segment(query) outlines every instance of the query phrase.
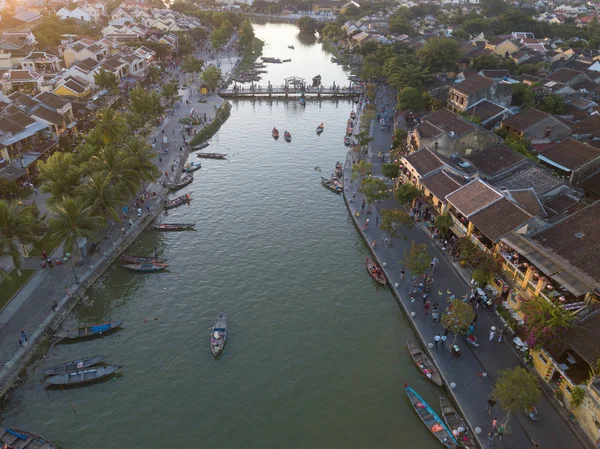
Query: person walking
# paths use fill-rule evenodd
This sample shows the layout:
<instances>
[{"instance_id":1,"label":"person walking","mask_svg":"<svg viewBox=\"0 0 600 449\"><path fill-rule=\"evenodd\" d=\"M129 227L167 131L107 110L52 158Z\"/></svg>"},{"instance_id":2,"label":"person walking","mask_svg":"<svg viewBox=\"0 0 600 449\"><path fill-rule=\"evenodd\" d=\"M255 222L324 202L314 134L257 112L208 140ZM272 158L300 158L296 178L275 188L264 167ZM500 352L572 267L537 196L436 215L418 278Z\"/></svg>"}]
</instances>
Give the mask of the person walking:
<instances>
[{"instance_id":1,"label":"person walking","mask_svg":"<svg viewBox=\"0 0 600 449\"><path fill-rule=\"evenodd\" d=\"M495 432L497 429L497 418L493 418L492 423L492 430Z\"/></svg>"},{"instance_id":2,"label":"person walking","mask_svg":"<svg viewBox=\"0 0 600 449\"><path fill-rule=\"evenodd\" d=\"M426 293L422 295L423 306L425 306L426 302L427 302L428 294Z\"/></svg>"},{"instance_id":3,"label":"person walking","mask_svg":"<svg viewBox=\"0 0 600 449\"><path fill-rule=\"evenodd\" d=\"M430 306L430 302L428 301L427 300L424 306L424 314L427 315L428 315L429 310Z\"/></svg>"},{"instance_id":4,"label":"person walking","mask_svg":"<svg viewBox=\"0 0 600 449\"><path fill-rule=\"evenodd\" d=\"M438 348L438 344L441 340L441 335L440 337L439 332L434 338L434 345L436 349Z\"/></svg>"},{"instance_id":5,"label":"person walking","mask_svg":"<svg viewBox=\"0 0 600 449\"><path fill-rule=\"evenodd\" d=\"M495 326L492 326L490 330L489 339L490 343L494 338L496 329Z\"/></svg>"},{"instance_id":6,"label":"person walking","mask_svg":"<svg viewBox=\"0 0 600 449\"><path fill-rule=\"evenodd\" d=\"M19 337L19 344L22 345L26 345L28 341L28 338L26 333L23 329Z\"/></svg>"},{"instance_id":7,"label":"person walking","mask_svg":"<svg viewBox=\"0 0 600 449\"><path fill-rule=\"evenodd\" d=\"M500 425L497 430L497 432L498 440L501 441L503 436L504 431L504 427L501 425Z\"/></svg>"},{"instance_id":8,"label":"person walking","mask_svg":"<svg viewBox=\"0 0 600 449\"><path fill-rule=\"evenodd\" d=\"M365 199L363 199L362 202L361 209L363 213L365 208L366 203Z\"/></svg>"},{"instance_id":9,"label":"person walking","mask_svg":"<svg viewBox=\"0 0 600 449\"><path fill-rule=\"evenodd\" d=\"M441 338L441 347L444 347L444 344L447 339L447 336L446 335L442 335Z\"/></svg>"},{"instance_id":10,"label":"person walking","mask_svg":"<svg viewBox=\"0 0 600 449\"><path fill-rule=\"evenodd\" d=\"M505 330L503 329L499 332L498 341L498 342L502 342L505 332Z\"/></svg>"},{"instance_id":11,"label":"person walking","mask_svg":"<svg viewBox=\"0 0 600 449\"><path fill-rule=\"evenodd\" d=\"M400 272L401 280L403 280L405 276L405 270L403 267Z\"/></svg>"},{"instance_id":12,"label":"person walking","mask_svg":"<svg viewBox=\"0 0 600 449\"><path fill-rule=\"evenodd\" d=\"M492 446L495 435L493 431L490 431L488 434L488 442L487 447L490 448Z\"/></svg>"},{"instance_id":13,"label":"person walking","mask_svg":"<svg viewBox=\"0 0 600 449\"><path fill-rule=\"evenodd\" d=\"M496 404L496 400L492 398L489 398L487 402L487 406L488 414L492 415L491 414L491 410L492 412L493 408Z\"/></svg>"},{"instance_id":14,"label":"person walking","mask_svg":"<svg viewBox=\"0 0 600 449\"><path fill-rule=\"evenodd\" d=\"M434 311L432 313L432 317L433 325L435 325L438 318L439 317L438 312Z\"/></svg>"}]
</instances>

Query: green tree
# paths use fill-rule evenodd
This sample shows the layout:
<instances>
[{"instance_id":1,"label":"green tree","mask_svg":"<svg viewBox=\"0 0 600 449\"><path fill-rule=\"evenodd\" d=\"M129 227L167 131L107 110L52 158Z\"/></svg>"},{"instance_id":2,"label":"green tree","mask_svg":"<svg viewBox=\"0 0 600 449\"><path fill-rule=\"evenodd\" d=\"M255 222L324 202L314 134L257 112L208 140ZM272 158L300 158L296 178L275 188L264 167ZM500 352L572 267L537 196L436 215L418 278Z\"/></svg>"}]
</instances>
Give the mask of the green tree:
<instances>
[{"instance_id":1,"label":"green tree","mask_svg":"<svg viewBox=\"0 0 600 449\"><path fill-rule=\"evenodd\" d=\"M98 113L95 128L98 133L102 136L103 143L106 145L118 142L123 138L127 129L127 124L122 116L115 109L109 108L104 108Z\"/></svg>"},{"instance_id":2,"label":"green tree","mask_svg":"<svg viewBox=\"0 0 600 449\"><path fill-rule=\"evenodd\" d=\"M577 387L573 388L569 402L572 408L577 408L582 403L584 399L586 394L586 390L579 386L575 386Z\"/></svg>"},{"instance_id":3,"label":"green tree","mask_svg":"<svg viewBox=\"0 0 600 449\"><path fill-rule=\"evenodd\" d=\"M418 244L414 239L411 243L411 249L404 249L404 256L402 260L403 265L414 275L417 276L424 274L427 270L432 259L431 258L427 251L427 246L424 244Z\"/></svg>"},{"instance_id":4,"label":"green tree","mask_svg":"<svg viewBox=\"0 0 600 449\"><path fill-rule=\"evenodd\" d=\"M457 42L449 38L441 37L432 37L426 41L422 48L418 50L417 55L423 65L428 68L431 73L454 70L460 56Z\"/></svg>"},{"instance_id":5,"label":"green tree","mask_svg":"<svg viewBox=\"0 0 600 449\"><path fill-rule=\"evenodd\" d=\"M121 220L116 209L125 199L125 195L113 184L112 179L106 172L97 172L91 174L85 183L80 186L77 190L77 197L81 199L83 204L90 205L92 214L98 216L102 217L105 223L110 216L117 222Z\"/></svg>"},{"instance_id":6,"label":"green tree","mask_svg":"<svg viewBox=\"0 0 600 449\"><path fill-rule=\"evenodd\" d=\"M411 87L420 90L424 89L431 77L428 69L423 67L415 56L411 55L403 54L387 59L384 64L382 71L387 80L388 84L398 90L402 90L406 87Z\"/></svg>"},{"instance_id":7,"label":"green tree","mask_svg":"<svg viewBox=\"0 0 600 449\"><path fill-rule=\"evenodd\" d=\"M105 89L113 93L118 91L119 80L117 76L114 74L105 70L102 66L98 73L94 74L94 79L96 86L102 89Z\"/></svg>"},{"instance_id":8,"label":"green tree","mask_svg":"<svg viewBox=\"0 0 600 449\"><path fill-rule=\"evenodd\" d=\"M363 160L360 160L360 161L352 166L352 180L356 180L358 177L363 178L371 172L372 168L372 164L367 162Z\"/></svg>"},{"instance_id":9,"label":"green tree","mask_svg":"<svg viewBox=\"0 0 600 449\"><path fill-rule=\"evenodd\" d=\"M108 177L117 189L120 195L133 195L137 190L141 178L141 174L131 168L131 164L125 152L118 148L113 146L106 146L101 148L97 155L92 156L89 162L89 169L91 173L96 172Z\"/></svg>"},{"instance_id":10,"label":"green tree","mask_svg":"<svg viewBox=\"0 0 600 449\"><path fill-rule=\"evenodd\" d=\"M393 137L393 147L396 148L402 147L400 148L404 149L408 135L407 131L401 128L399 128L395 130Z\"/></svg>"},{"instance_id":11,"label":"green tree","mask_svg":"<svg viewBox=\"0 0 600 449\"><path fill-rule=\"evenodd\" d=\"M527 409L539 401L541 393L538 383L534 375L522 367L515 367L515 368L500 371L492 393L492 398L499 402L502 408L507 414L521 412Z\"/></svg>"},{"instance_id":12,"label":"green tree","mask_svg":"<svg viewBox=\"0 0 600 449\"><path fill-rule=\"evenodd\" d=\"M522 83L512 84L513 99L513 103L517 105L521 105L525 107L530 106L534 103L535 95L532 89Z\"/></svg>"},{"instance_id":13,"label":"green tree","mask_svg":"<svg viewBox=\"0 0 600 449\"><path fill-rule=\"evenodd\" d=\"M49 205L52 216L50 224L54 237L64 241L64 252L72 252L74 247L77 247L79 258L81 258L77 244L76 246L77 239L85 237L92 239L96 231L99 230L102 219L100 216L93 215L93 206L85 204L81 198L63 197L62 199Z\"/></svg>"},{"instance_id":14,"label":"green tree","mask_svg":"<svg viewBox=\"0 0 600 449\"><path fill-rule=\"evenodd\" d=\"M53 198L59 198L72 192L74 188L80 184L81 170L79 166L75 163L73 153L56 152L45 161L39 161L38 166L41 180L43 181L42 188L44 192L50 193Z\"/></svg>"},{"instance_id":15,"label":"green tree","mask_svg":"<svg viewBox=\"0 0 600 449\"><path fill-rule=\"evenodd\" d=\"M529 151L530 142L522 136L518 136L511 133L507 134L504 142L508 147L512 149L516 152L534 161L538 159Z\"/></svg>"},{"instance_id":16,"label":"green tree","mask_svg":"<svg viewBox=\"0 0 600 449\"><path fill-rule=\"evenodd\" d=\"M392 163L387 163L382 166L382 173L386 178L390 179L394 179L399 177L400 172L400 168L398 164Z\"/></svg>"},{"instance_id":17,"label":"green tree","mask_svg":"<svg viewBox=\"0 0 600 449\"><path fill-rule=\"evenodd\" d=\"M391 237L397 238L397 233L396 233L398 225L404 225L412 228L414 224L413 220L406 212L395 209L382 209L380 213L381 219L380 229L385 232Z\"/></svg>"},{"instance_id":18,"label":"green tree","mask_svg":"<svg viewBox=\"0 0 600 449\"><path fill-rule=\"evenodd\" d=\"M161 69L158 67L153 65L148 68L148 73L146 78L148 82L153 83L160 81L162 74Z\"/></svg>"},{"instance_id":19,"label":"green tree","mask_svg":"<svg viewBox=\"0 0 600 449\"><path fill-rule=\"evenodd\" d=\"M37 215L37 210L35 206L25 206L13 200L0 200L0 257L10 257L17 271L18 277L22 275L20 270L21 264L21 253L20 244L35 243L39 242L38 236L42 233L43 227Z\"/></svg>"},{"instance_id":20,"label":"green tree","mask_svg":"<svg viewBox=\"0 0 600 449\"><path fill-rule=\"evenodd\" d=\"M150 119L158 117L163 112L163 108L161 104L159 95L155 92L146 90L140 87L137 87L130 92L130 110L142 119L142 123Z\"/></svg>"},{"instance_id":21,"label":"green tree","mask_svg":"<svg viewBox=\"0 0 600 449\"><path fill-rule=\"evenodd\" d=\"M440 321L444 328L454 333L454 336L452 345L454 345L459 334L465 334L467 331L470 324L475 317L475 313L471 305L460 300L453 300L442 317Z\"/></svg>"},{"instance_id":22,"label":"green tree","mask_svg":"<svg viewBox=\"0 0 600 449\"><path fill-rule=\"evenodd\" d=\"M179 88L179 82L174 80L170 82L162 85L162 94L166 102L170 105L178 98Z\"/></svg>"},{"instance_id":23,"label":"green tree","mask_svg":"<svg viewBox=\"0 0 600 449\"><path fill-rule=\"evenodd\" d=\"M484 17L493 17L498 16L504 12L507 8L507 4L502 0L482 0L481 4L483 8L483 13Z\"/></svg>"},{"instance_id":24,"label":"green tree","mask_svg":"<svg viewBox=\"0 0 600 449\"><path fill-rule=\"evenodd\" d=\"M199 73L202 69L204 62L203 60L197 58L192 55L185 55L182 62L181 66L181 70L186 73Z\"/></svg>"},{"instance_id":25,"label":"green tree","mask_svg":"<svg viewBox=\"0 0 600 449\"><path fill-rule=\"evenodd\" d=\"M406 206L410 205L415 199L421 195L421 191L413 185L408 183L404 183L395 190L395 196L399 203Z\"/></svg>"},{"instance_id":26,"label":"green tree","mask_svg":"<svg viewBox=\"0 0 600 449\"><path fill-rule=\"evenodd\" d=\"M202 74L202 79L207 88L211 91L214 91L219 85L221 81L222 75L221 70L214 66L209 66Z\"/></svg>"},{"instance_id":27,"label":"green tree","mask_svg":"<svg viewBox=\"0 0 600 449\"><path fill-rule=\"evenodd\" d=\"M525 327L527 334L527 342L530 347L538 349L543 348L548 350L556 355L564 349L563 340L564 332L570 328L575 324L575 317L571 312L547 302L546 300L541 298L533 300L520 302L520 309L524 316Z\"/></svg>"},{"instance_id":28,"label":"green tree","mask_svg":"<svg viewBox=\"0 0 600 449\"><path fill-rule=\"evenodd\" d=\"M252 24L248 20L244 20L238 28L238 45L242 51L247 53L253 51L255 36L254 30Z\"/></svg>"},{"instance_id":29,"label":"green tree","mask_svg":"<svg viewBox=\"0 0 600 449\"><path fill-rule=\"evenodd\" d=\"M566 109L566 104L562 96L555 94L550 94L545 96L540 107L541 110L550 114L556 115L560 115L565 113Z\"/></svg>"},{"instance_id":30,"label":"green tree","mask_svg":"<svg viewBox=\"0 0 600 449\"><path fill-rule=\"evenodd\" d=\"M364 196L368 204L371 204L377 201L380 201L388 197L387 187L386 183L382 179L370 177L367 177L362 180L359 190Z\"/></svg>"},{"instance_id":31,"label":"green tree","mask_svg":"<svg viewBox=\"0 0 600 449\"><path fill-rule=\"evenodd\" d=\"M445 213L436 217L434 221L434 225L440 232L443 237L447 237L449 234L451 228L454 224L452 219L449 213Z\"/></svg>"},{"instance_id":32,"label":"green tree","mask_svg":"<svg viewBox=\"0 0 600 449\"><path fill-rule=\"evenodd\" d=\"M425 106L425 101L422 93L416 89L411 87L405 87L398 93L397 98L398 106L396 107L400 110L405 110L420 111L424 110Z\"/></svg>"},{"instance_id":33,"label":"green tree","mask_svg":"<svg viewBox=\"0 0 600 449\"><path fill-rule=\"evenodd\" d=\"M152 160L156 157L156 153L152 149L143 139L137 137L135 138L130 138L123 147L123 150L125 154L127 168L136 173L138 178L142 181L153 181L158 178L161 174L160 170L156 166Z\"/></svg>"},{"instance_id":34,"label":"green tree","mask_svg":"<svg viewBox=\"0 0 600 449\"><path fill-rule=\"evenodd\" d=\"M297 25L301 33L313 34L320 28L318 22L314 19L308 16L303 16L299 21L298 19Z\"/></svg>"}]
</instances>

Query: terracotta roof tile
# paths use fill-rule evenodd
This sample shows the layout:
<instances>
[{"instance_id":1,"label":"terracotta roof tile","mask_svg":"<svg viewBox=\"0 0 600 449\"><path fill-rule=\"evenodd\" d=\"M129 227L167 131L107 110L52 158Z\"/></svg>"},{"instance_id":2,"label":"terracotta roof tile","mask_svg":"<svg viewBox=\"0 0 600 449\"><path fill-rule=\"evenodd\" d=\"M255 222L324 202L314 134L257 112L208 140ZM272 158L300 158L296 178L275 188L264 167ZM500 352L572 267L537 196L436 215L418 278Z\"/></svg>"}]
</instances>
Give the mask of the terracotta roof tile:
<instances>
[{"instance_id":1,"label":"terracotta roof tile","mask_svg":"<svg viewBox=\"0 0 600 449\"><path fill-rule=\"evenodd\" d=\"M459 188L464 184L454 177L450 175L443 170L440 171L429 176L421 180L421 183L440 200L445 201L445 197Z\"/></svg>"},{"instance_id":2,"label":"terracotta roof tile","mask_svg":"<svg viewBox=\"0 0 600 449\"><path fill-rule=\"evenodd\" d=\"M561 68L547 77L548 80L557 82L567 84L571 81L577 76L583 72L566 68Z\"/></svg>"},{"instance_id":3,"label":"terracotta roof tile","mask_svg":"<svg viewBox=\"0 0 600 449\"><path fill-rule=\"evenodd\" d=\"M540 198L564 183L558 179L548 170L532 162L530 162L522 166L524 167L516 172L491 183L496 187L501 189L514 190L533 188L536 194Z\"/></svg>"},{"instance_id":4,"label":"terracotta roof tile","mask_svg":"<svg viewBox=\"0 0 600 449\"><path fill-rule=\"evenodd\" d=\"M429 173L445 165L441 158L432 151L427 148L424 148L409 155L404 157L404 158L417 172L420 176L424 176Z\"/></svg>"},{"instance_id":5,"label":"terracotta roof tile","mask_svg":"<svg viewBox=\"0 0 600 449\"><path fill-rule=\"evenodd\" d=\"M544 202L545 207L547 207L552 212L556 214L560 214L564 212L575 204L580 200L567 194L561 194L551 200Z\"/></svg>"},{"instance_id":6,"label":"terracotta roof tile","mask_svg":"<svg viewBox=\"0 0 600 449\"><path fill-rule=\"evenodd\" d=\"M477 103L466 110L467 113L478 118L483 122L499 115L506 109L487 100L484 100Z\"/></svg>"},{"instance_id":7,"label":"terracotta roof tile","mask_svg":"<svg viewBox=\"0 0 600 449\"><path fill-rule=\"evenodd\" d=\"M529 108L522 111L517 114L502 121L502 125L518 131L525 131L532 126L549 117L550 117L550 114L540 111L534 108Z\"/></svg>"},{"instance_id":8,"label":"terracotta roof tile","mask_svg":"<svg viewBox=\"0 0 600 449\"><path fill-rule=\"evenodd\" d=\"M518 190L508 191L510 197L526 211L533 216L547 217L547 214L539 200L533 189L525 189L523 190Z\"/></svg>"},{"instance_id":9,"label":"terracotta roof tile","mask_svg":"<svg viewBox=\"0 0 600 449\"><path fill-rule=\"evenodd\" d=\"M569 137L543 152L543 154L538 156L541 160L552 163L557 164L570 170L575 170L594 159L600 156L600 151L599 149L586 144Z\"/></svg>"},{"instance_id":10,"label":"terracotta roof tile","mask_svg":"<svg viewBox=\"0 0 600 449\"><path fill-rule=\"evenodd\" d=\"M453 133L458 136L465 134L470 131L476 129L476 125L469 121L445 108L443 108L433 113L423 117L423 121L433 124L447 133Z\"/></svg>"},{"instance_id":11,"label":"terracotta roof tile","mask_svg":"<svg viewBox=\"0 0 600 449\"><path fill-rule=\"evenodd\" d=\"M479 171L488 176L493 177L503 172L512 168L525 161L525 157L515 152L508 147L502 144L496 144L467 158Z\"/></svg>"},{"instance_id":12,"label":"terracotta roof tile","mask_svg":"<svg viewBox=\"0 0 600 449\"><path fill-rule=\"evenodd\" d=\"M482 233L493 242L497 241L502 237L523 225L532 218L529 214L504 197L486 207L478 212L469 216L469 219L477 228Z\"/></svg>"},{"instance_id":13,"label":"terracotta roof tile","mask_svg":"<svg viewBox=\"0 0 600 449\"><path fill-rule=\"evenodd\" d=\"M469 77L457 85L453 86L452 89L470 96L490 86L496 82L493 79L482 76L478 74L476 74Z\"/></svg>"},{"instance_id":14,"label":"terracotta roof tile","mask_svg":"<svg viewBox=\"0 0 600 449\"><path fill-rule=\"evenodd\" d=\"M578 135L579 134L585 134L600 135L600 115L590 115L589 117L585 118L579 122L574 124L572 130L572 134Z\"/></svg>"},{"instance_id":15,"label":"terracotta roof tile","mask_svg":"<svg viewBox=\"0 0 600 449\"><path fill-rule=\"evenodd\" d=\"M478 178L445 197L459 212L468 217L472 214L500 199L503 196L490 186Z\"/></svg>"},{"instance_id":16,"label":"terracotta roof tile","mask_svg":"<svg viewBox=\"0 0 600 449\"><path fill-rule=\"evenodd\" d=\"M600 329L600 314L595 314L578 323L565 331L563 338L563 342L592 367L595 367L598 359L600 359L600 332L597 331Z\"/></svg>"}]
</instances>

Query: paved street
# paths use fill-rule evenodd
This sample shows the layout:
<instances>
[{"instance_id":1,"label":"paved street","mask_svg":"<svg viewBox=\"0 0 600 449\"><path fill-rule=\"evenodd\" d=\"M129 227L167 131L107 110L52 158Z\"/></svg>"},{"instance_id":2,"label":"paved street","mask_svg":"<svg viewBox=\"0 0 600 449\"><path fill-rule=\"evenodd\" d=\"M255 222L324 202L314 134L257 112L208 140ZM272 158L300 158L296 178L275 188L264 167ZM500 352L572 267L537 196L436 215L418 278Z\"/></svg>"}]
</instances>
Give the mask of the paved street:
<instances>
[{"instance_id":1,"label":"paved street","mask_svg":"<svg viewBox=\"0 0 600 449\"><path fill-rule=\"evenodd\" d=\"M456 341L463 353L457 360L446 348L430 349L431 354L442 373L446 384L455 383L454 395L471 427L482 429L479 437L482 447L489 447L487 434L491 429L491 421L495 416L501 423L505 415L497 404L491 416L485 408L499 370L518 366L518 361L507 338L501 344L495 339L490 342L488 338L491 325L501 330L502 324L497 315L479 308L475 334L481 344L478 348L469 347L460 335ZM412 229L404 228L399 231L400 238L392 239L392 249L383 244L384 235L377 227L376 210L373 206L373 214L369 216L362 214L357 220L360 227L368 217L371 223L363 233L367 242L377 241L376 254L392 284L398 284L396 291L406 312L416 314L411 320L425 343L433 343L434 335L444 333L440 323L433 324L430 314L425 316L421 294L413 294L417 300L411 304L409 292L410 288L408 271L404 280L400 279L401 260L405 249L410 247L411 241L427 244L430 256L440 259L429 294L430 303L438 302L442 313L445 307L447 289L460 298L469 291L469 279L463 279L459 271L419 225ZM494 438L491 448L520 449L529 449L533 447L531 439L538 443L540 448L565 449L576 449L585 447L574 434L550 401L544 395L537 405L540 419L534 422L521 413L509 418L507 430L502 441ZM368 157L373 164L372 176L381 174L381 163L377 152L388 153L391 144L392 132L383 131L374 126L374 137ZM353 216L356 210L360 211L363 197L358 190L360 181L351 182L351 158L346 161L344 188ZM399 208L398 202L392 196L381 203L380 209ZM385 96L379 91L377 101L377 111L383 105ZM393 117L393 100L391 94L387 111ZM448 337L448 343L452 343L454 337L452 333ZM487 372L487 378L479 377L482 372ZM440 289L444 292L442 296L437 296ZM356 199L351 198L356 191Z\"/></svg>"}]
</instances>

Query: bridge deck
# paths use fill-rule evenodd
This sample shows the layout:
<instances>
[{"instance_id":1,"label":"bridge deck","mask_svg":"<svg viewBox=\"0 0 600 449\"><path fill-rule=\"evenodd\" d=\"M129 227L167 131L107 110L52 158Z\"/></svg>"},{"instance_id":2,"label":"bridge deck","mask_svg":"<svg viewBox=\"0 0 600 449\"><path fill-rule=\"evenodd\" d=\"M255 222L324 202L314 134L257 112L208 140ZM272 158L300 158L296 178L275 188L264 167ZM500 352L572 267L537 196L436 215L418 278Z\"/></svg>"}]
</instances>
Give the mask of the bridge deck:
<instances>
[{"instance_id":1,"label":"bridge deck","mask_svg":"<svg viewBox=\"0 0 600 449\"><path fill-rule=\"evenodd\" d=\"M230 88L224 89L220 91L220 95L224 97L241 97L264 96L299 96L303 94L306 96L329 97L355 96L360 94L361 90L356 88L350 89L332 88L324 87L320 89L314 89L286 88L276 87L254 86L253 88L249 87L236 89Z\"/></svg>"}]
</instances>

